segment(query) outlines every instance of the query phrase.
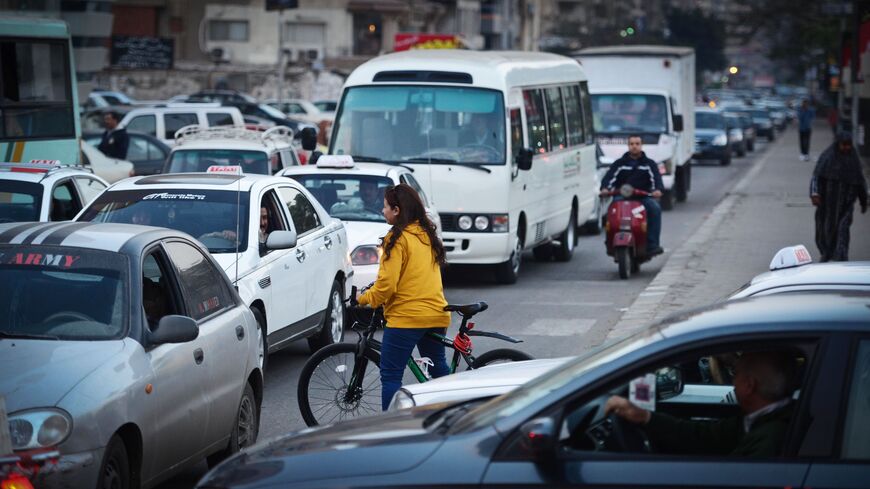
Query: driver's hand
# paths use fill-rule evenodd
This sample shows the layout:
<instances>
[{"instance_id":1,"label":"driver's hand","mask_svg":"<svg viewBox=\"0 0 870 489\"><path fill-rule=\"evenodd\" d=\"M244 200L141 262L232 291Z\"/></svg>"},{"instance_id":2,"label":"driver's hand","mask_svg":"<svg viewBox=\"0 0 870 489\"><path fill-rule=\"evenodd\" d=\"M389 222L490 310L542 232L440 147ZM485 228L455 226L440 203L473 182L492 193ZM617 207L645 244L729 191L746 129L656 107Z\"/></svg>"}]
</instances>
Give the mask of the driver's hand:
<instances>
[{"instance_id":1,"label":"driver's hand","mask_svg":"<svg viewBox=\"0 0 870 489\"><path fill-rule=\"evenodd\" d=\"M228 241L235 241L236 239L236 233L233 231L227 230L220 232L220 236Z\"/></svg>"},{"instance_id":2,"label":"driver's hand","mask_svg":"<svg viewBox=\"0 0 870 489\"><path fill-rule=\"evenodd\" d=\"M600 196L607 196L610 194L611 190L609 189L601 189L599 193Z\"/></svg>"},{"instance_id":3,"label":"driver's hand","mask_svg":"<svg viewBox=\"0 0 870 489\"><path fill-rule=\"evenodd\" d=\"M642 425L648 423L651 416L650 412L634 405L628 399L618 396L612 396L606 401L604 408L605 415L609 415L611 412L631 423Z\"/></svg>"},{"instance_id":4,"label":"driver's hand","mask_svg":"<svg viewBox=\"0 0 870 489\"><path fill-rule=\"evenodd\" d=\"M651 195L654 198L659 198L662 196L662 192L660 190L656 190L652 192Z\"/></svg>"}]
</instances>

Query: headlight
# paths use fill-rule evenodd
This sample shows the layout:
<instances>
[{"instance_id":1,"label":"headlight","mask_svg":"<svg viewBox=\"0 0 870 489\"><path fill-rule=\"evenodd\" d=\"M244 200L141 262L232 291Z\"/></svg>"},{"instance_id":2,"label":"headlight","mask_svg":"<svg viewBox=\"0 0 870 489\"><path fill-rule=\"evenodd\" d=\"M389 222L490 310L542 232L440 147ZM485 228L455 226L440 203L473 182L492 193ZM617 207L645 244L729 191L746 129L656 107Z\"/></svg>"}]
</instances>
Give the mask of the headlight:
<instances>
[{"instance_id":1,"label":"headlight","mask_svg":"<svg viewBox=\"0 0 870 489\"><path fill-rule=\"evenodd\" d=\"M72 426L72 420L66 412L56 409L39 410L22 412L10 415L8 421L13 450L25 450L56 446L63 442L70 434Z\"/></svg>"},{"instance_id":2,"label":"headlight","mask_svg":"<svg viewBox=\"0 0 870 489\"><path fill-rule=\"evenodd\" d=\"M474 220L474 225L477 230L482 231L486 230L489 225L489 218L485 216L477 216Z\"/></svg>"},{"instance_id":3,"label":"headlight","mask_svg":"<svg viewBox=\"0 0 870 489\"><path fill-rule=\"evenodd\" d=\"M403 409L411 408L415 406L415 403L412 396L408 392L403 389L399 389L394 395L388 408L389 411L393 411Z\"/></svg>"},{"instance_id":4,"label":"headlight","mask_svg":"<svg viewBox=\"0 0 870 489\"><path fill-rule=\"evenodd\" d=\"M509 216L506 214L498 214L492 216L492 232L508 232L509 228Z\"/></svg>"},{"instance_id":5,"label":"headlight","mask_svg":"<svg viewBox=\"0 0 870 489\"><path fill-rule=\"evenodd\" d=\"M741 141L743 138L742 130L740 129L732 129L730 132L730 136L733 140L737 141Z\"/></svg>"},{"instance_id":6,"label":"headlight","mask_svg":"<svg viewBox=\"0 0 870 489\"><path fill-rule=\"evenodd\" d=\"M716 136L715 136L713 140L712 141L712 145L719 146L723 146L727 144L728 140L727 141L727 136L724 134L720 134Z\"/></svg>"},{"instance_id":7,"label":"headlight","mask_svg":"<svg viewBox=\"0 0 870 489\"><path fill-rule=\"evenodd\" d=\"M466 231L471 229L473 222L471 217L467 215L461 215L458 220L458 226L461 230Z\"/></svg>"},{"instance_id":8,"label":"headlight","mask_svg":"<svg viewBox=\"0 0 870 489\"><path fill-rule=\"evenodd\" d=\"M351 254L351 259L352 265L373 265L379 263L381 249L375 245L364 245L356 248Z\"/></svg>"}]
</instances>

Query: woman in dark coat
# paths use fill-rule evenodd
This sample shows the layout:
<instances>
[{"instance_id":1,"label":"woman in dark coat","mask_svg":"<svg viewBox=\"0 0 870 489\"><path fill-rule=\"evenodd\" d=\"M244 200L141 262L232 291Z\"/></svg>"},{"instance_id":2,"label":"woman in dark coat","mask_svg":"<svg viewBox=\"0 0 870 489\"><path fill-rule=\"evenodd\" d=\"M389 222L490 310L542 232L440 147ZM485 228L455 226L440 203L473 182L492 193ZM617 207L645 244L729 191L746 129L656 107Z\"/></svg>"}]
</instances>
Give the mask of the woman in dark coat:
<instances>
[{"instance_id":1,"label":"woman in dark coat","mask_svg":"<svg viewBox=\"0 0 870 489\"><path fill-rule=\"evenodd\" d=\"M855 200L859 201L862 213L867 212L867 184L862 172L862 165L856 150L853 146L851 134L844 132L838 134L835 142L822 153L814 170L810 188L811 200L816 209L815 218L816 230L815 239L821 254L821 261L848 261L849 231L852 222Z\"/></svg>"}]
</instances>

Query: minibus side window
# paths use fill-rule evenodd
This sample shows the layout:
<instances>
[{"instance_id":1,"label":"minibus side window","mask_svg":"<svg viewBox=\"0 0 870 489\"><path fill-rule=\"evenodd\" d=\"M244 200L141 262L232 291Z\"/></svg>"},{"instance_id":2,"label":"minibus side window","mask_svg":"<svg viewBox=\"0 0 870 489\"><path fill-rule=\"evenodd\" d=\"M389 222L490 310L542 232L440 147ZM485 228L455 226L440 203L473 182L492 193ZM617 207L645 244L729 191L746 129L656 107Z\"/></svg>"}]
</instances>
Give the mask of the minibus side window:
<instances>
[{"instance_id":1,"label":"minibus side window","mask_svg":"<svg viewBox=\"0 0 870 489\"><path fill-rule=\"evenodd\" d=\"M562 93L565 106L567 124L568 140L569 146L581 145L585 144L585 140L582 107L580 102L579 85L562 86Z\"/></svg>"},{"instance_id":2,"label":"minibus side window","mask_svg":"<svg viewBox=\"0 0 870 489\"><path fill-rule=\"evenodd\" d=\"M547 118L549 125L550 142L552 150L558 150L565 149L567 146L565 116L559 87L552 87L545 90L547 105Z\"/></svg>"},{"instance_id":3,"label":"minibus side window","mask_svg":"<svg viewBox=\"0 0 870 489\"><path fill-rule=\"evenodd\" d=\"M588 88L588 83L584 81L580 83L580 93L581 103L583 110L586 131L585 132L585 136L586 142L590 144L594 142L593 108Z\"/></svg>"},{"instance_id":4,"label":"minibus side window","mask_svg":"<svg viewBox=\"0 0 870 489\"><path fill-rule=\"evenodd\" d=\"M519 152L524 146L522 122L520 109L510 109L510 125L511 145L512 157L511 162L516 161L516 158Z\"/></svg>"},{"instance_id":5,"label":"minibus side window","mask_svg":"<svg viewBox=\"0 0 870 489\"><path fill-rule=\"evenodd\" d=\"M531 149L537 153L543 153L549 151L549 145L547 139L547 129L543 95L540 89L523 90L523 95L525 107L527 129L531 145Z\"/></svg>"}]
</instances>

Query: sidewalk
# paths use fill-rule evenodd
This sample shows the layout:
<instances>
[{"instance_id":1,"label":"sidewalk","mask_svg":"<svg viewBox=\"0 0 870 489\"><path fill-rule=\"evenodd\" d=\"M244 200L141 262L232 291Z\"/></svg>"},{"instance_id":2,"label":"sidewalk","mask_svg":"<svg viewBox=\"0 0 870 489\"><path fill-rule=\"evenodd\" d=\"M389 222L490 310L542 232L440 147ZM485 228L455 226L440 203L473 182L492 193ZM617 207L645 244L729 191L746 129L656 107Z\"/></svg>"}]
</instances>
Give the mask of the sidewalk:
<instances>
[{"instance_id":1,"label":"sidewalk","mask_svg":"<svg viewBox=\"0 0 870 489\"><path fill-rule=\"evenodd\" d=\"M767 147L751 169L713 210L691 238L674 251L660 272L629 308L608 335L608 339L621 338L642 327L681 310L702 306L724 298L756 275L766 271L773 256L780 248L803 243L816 261L820 257L814 241L814 209L809 200L808 191L810 178L818 156L834 139L828 125L818 120L812 134L810 162L799 161L798 133L794 124L771 145ZM856 205L855 219L851 229L850 260L870 260L870 214L861 214ZM870 178L870 167L865 164L865 174Z\"/></svg>"}]
</instances>

